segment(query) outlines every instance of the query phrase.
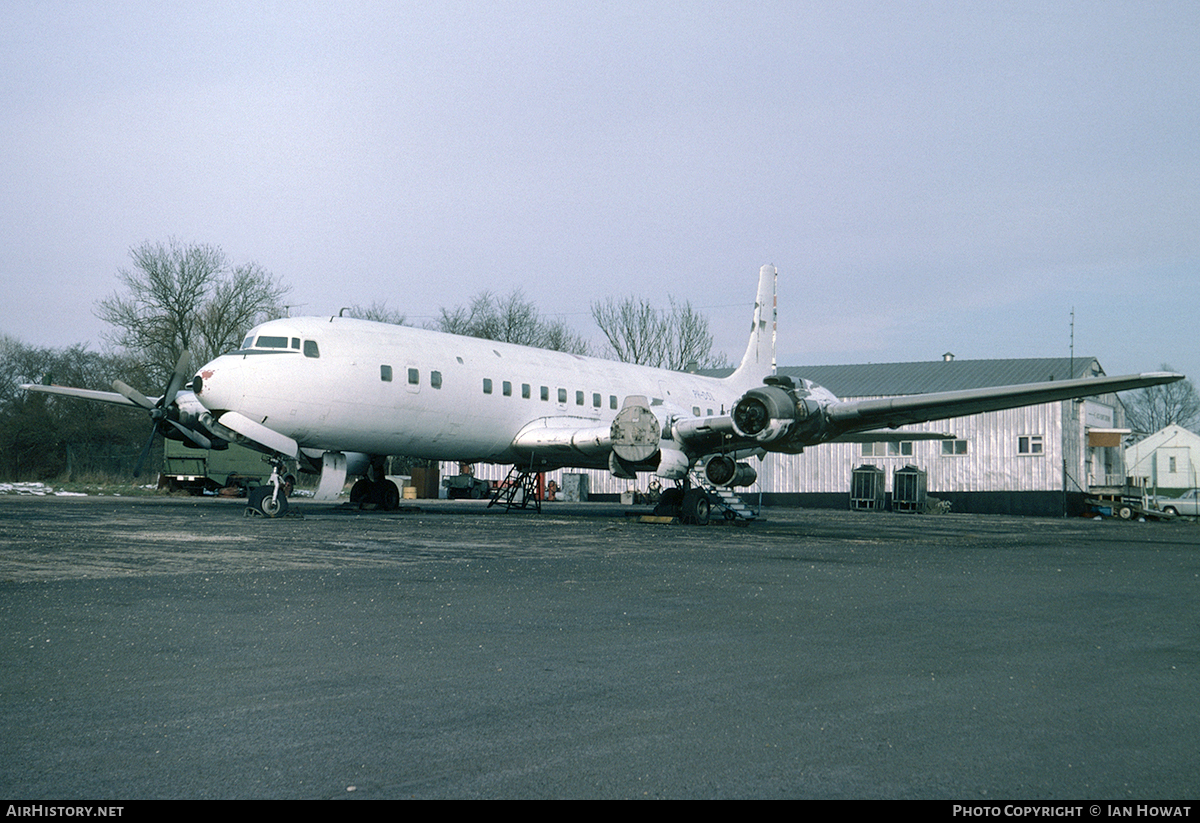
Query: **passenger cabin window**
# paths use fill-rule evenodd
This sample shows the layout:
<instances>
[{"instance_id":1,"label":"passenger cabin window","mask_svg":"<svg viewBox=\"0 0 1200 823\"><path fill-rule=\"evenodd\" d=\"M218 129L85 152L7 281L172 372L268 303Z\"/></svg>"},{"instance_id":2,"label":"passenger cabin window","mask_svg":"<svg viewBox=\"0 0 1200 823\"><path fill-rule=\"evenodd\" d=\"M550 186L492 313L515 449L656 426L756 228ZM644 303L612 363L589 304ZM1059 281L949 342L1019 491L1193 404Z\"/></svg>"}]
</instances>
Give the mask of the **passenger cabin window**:
<instances>
[{"instance_id":1,"label":"passenger cabin window","mask_svg":"<svg viewBox=\"0 0 1200 823\"><path fill-rule=\"evenodd\" d=\"M386 382L392 382L393 378L393 368L389 365L380 365L380 380Z\"/></svg>"},{"instance_id":2,"label":"passenger cabin window","mask_svg":"<svg viewBox=\"0 0 1200 823\"><path fill-rule=\"evenodd\" d=\"M546 386L540 386L540 397L542 401L549 401L549 388Z\"/></svg>"},{"instance_id":3,"label":"passenger cabin window","mask_svg":"<svg viewBox=\"0 0 1200 823\"><path fill-rule=\"evenodd\" d=\"M303 343L303 352L306 357L313 358L319 358L320 356L319 350L316 341L310 340L305 340Z\"/></svg>"},{"instance_id":4,"label":"passenger cabin window","mask_svg":"<svg viewBox=\"0 0 1200 823\"><path fill-rule=\"evenodd\" d=\"M407 368L408 383L411 385L419 385L419 370L416 368Z\"/></svg>"},{"instance_id":5,"label":"passenger cabin window","mask_svg":"<svg viewBox=\"0 0 1200 823\"><path fill-rule=\"evenodd\" d=\"M492 394L493 389L492 380L489 378L483 378L483 392L486 394Z\"/></svg>"},{"instance_id":6,"label":"passenger cabin window","mask_svg":"<svg viewBox=\"0 0 1200 823\"><path fill-rule=\"evenodd\" d=\"M593 393L592 400L592 405L596 408L600 408L602 400L600 393Z\"/></svg>"},{"instance_id":7,"label":"passenger cabin window","mask_svg":"<svg viewBox=\"0 0 1200 823\"><path fill-rule=\"evenodd\" d=\"M432 388L439 389L442 387L442 372L434 370L430 374L430 383Z\"/></svg>"},{"instance_id":8,"label":"passenger cabin window","mask_svg":"<svg viewBox=\"0 0 1200 823\"><path fill-rule=\"evenodd\" d=\"M617 398L615 395L610 395L609 401L610 403L610 408L614 410L618 409Z\"/></svg>"},{"instance_id":9,"label":"passenger cabin window","mask_svg":"<svg viewBox=\"0 0 1200 823\"><path fill-rule=\"evenodd\" d=\"M503 381L502 386L502 392L504 396L512 396L512 383L509 381Z\"/></svg>"},{"instance_id":10,"label":"passenger cabin window","mask_svg":"<svg viewBox=\"0 0 1200 823\"><path fill-rule=\"evenodd\" d=\"M530 399L531 395L531 386L527 383L522 383L521 395L523 399Z\"/></svg>"},{"instance_id":11,"label":"passenger cabin window","mask_svg":"<svg viewBox=\"0 0 1200 823\"><path fill-rule=\"evenodd\" d=\"M564 388L559 388L557 392L558 399L558 403L563 404L567 403L567 390Z\"/></svg>"},{"instance_id":12,"label":"passenger cabin window","mask_svg":"<svg viewBox=\"0 0 1200 823\"><path fill-rule=\"evenodd\" d=\"M576 391L575 395L575 399L576 405L580 406L584 405L584 391Z\"/></svg>"}]
</instances>

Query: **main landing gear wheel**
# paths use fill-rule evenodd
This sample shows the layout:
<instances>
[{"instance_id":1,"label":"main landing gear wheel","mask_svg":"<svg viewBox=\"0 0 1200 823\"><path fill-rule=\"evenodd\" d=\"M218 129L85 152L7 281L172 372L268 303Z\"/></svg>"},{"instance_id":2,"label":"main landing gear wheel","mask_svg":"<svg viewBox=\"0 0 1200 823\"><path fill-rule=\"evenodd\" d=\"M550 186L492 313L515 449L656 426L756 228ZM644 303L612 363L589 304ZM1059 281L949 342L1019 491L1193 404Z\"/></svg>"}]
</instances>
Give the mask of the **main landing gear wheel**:
<instances>
[{"instance_id":1,"label":"main landing gear wheel","mask_svg":"<svg viewBox=\"0 0 1200 823\"><path fill-rule=\"evenodd\" d=\"M711 502L705 492L699 489L692 489L684 494L682 505L682 518L685 522L703 526L709 523L711 512Z\"/></svg>"},{"instance_id":2,"label":"main landing gear wheel","mask_svg":"<svg viewBox=\"0 0 1200 823\"><path fill-rule=\"evenodd\" d=\"M288 506L287 498L282 489L278 495L274 495L274 488L271 484L257 487L251 491L248 497L248 507L255 512L269 518L277 517L286 513Z\"/></svg>"},{"instance_id":3,"label":"main landing gear wheel","mask_svg":"<svg viewBox=\"0 0 1200 823\"><path fill-rule=\"evenodd\" d=\"M375 481L364 478L355 482L350 491L350 503L357 505L361 508L371 506L386 511L394 511L399 508L401 499L399 490L395 483L389 480Z\"/></svg>"},{"instance_id":4,"label":"main landing gear wheel","mask_svg":"<svg viewBox=\"0 0 1200 823\"><path fill-rule=\"evenodd\" d=\"M660 496L659 500L654 509L654 515L662 517L679 517L681 514L681 508L684 497L683 491L678 488L670 488L663 491Z\"/></svg>"}]
</instances>

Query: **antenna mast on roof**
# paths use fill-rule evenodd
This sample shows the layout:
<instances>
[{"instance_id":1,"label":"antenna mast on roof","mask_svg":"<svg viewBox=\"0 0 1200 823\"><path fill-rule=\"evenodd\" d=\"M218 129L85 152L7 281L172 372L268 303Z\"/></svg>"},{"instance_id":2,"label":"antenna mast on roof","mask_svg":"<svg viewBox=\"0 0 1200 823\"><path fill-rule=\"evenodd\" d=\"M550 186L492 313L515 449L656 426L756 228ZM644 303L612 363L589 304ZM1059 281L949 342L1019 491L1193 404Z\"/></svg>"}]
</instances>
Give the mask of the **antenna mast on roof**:
<instances>
[{"instance_id":1,"label":"antenna mast on roof","mask_svg":"<svg viewBox=\"0 0 1200 823\"><path fill-rule=\"evenodd\" d=\"M1072 307L1070 315L1070 341L1069 345L1070 361L1070 369L1069 376L1071 380L1075 377L1074 368L1074 335L1075 313L1074 307Z\"/></svg>"}]
</instances>

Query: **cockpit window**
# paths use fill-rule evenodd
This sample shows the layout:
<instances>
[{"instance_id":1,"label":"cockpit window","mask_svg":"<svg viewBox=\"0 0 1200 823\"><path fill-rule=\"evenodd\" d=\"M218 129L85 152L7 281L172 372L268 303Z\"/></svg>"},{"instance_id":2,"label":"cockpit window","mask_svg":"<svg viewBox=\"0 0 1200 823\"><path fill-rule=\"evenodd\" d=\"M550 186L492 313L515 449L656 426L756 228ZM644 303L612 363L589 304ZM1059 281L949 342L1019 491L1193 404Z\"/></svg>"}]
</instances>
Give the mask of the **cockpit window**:
<instances>
[{"instance_id":1,"label":"cockpit window","mask_svg":"<svg viewBox=\"0 0 1200 823\"><path fill-rule=\"evenodd\" d=\"M319 350L316 341L310 340L305 340L303 344L303 352L306 357L315 358L319 358L320 356Z\"/></svg>"},{"instance_id":2,"label":"cockpit window","mask_svg":"<svg viewBox=\"0 0 1200 823\"><path fill-rule=\"evenodd\" d=\"M287 337L281 336L268 336L262 335L257 338L255 345L259 348L280 348L284 349L288 348L289 341Z\"/></svg>"},{"instance_id":3,"label":"cockpit window","mask_svg":"<svg viewBox=\"0 0 1200 823\"><path fill-rule=\"evenodd\" d=\"M241 346L242 350L249 349L252 347L254 339L252 335L246 337Z\"/></svg>"}]
</instances>

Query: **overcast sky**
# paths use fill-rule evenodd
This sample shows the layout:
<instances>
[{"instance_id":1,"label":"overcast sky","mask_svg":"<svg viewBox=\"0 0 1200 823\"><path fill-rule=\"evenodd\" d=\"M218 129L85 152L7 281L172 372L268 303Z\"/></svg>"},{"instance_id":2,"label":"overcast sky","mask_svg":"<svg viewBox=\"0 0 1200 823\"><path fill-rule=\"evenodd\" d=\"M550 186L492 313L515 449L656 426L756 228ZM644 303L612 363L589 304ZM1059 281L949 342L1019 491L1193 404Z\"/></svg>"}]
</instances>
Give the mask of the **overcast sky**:
<instances>
[{"instance_id":1,"label":"overcast sky","mask_svg":"<svg viewBox=\"0 0 1200 823\"><path fill-rule=\"evenodd\" d=\"M256 261L291 285L294 313L329 314L343 306L384 301L418 325L485 288L504 293L515 287L598 343L589 304L607 295L689 299L710 317L719 347L736 361L744 347L759 266L770 261L779 267L781 365L932 360L948 350L966 359L1067 356L1073 307L1075 354L1098 357L1109 374L1157 369L1164 360L1200 379L1200 3L1194 2L677 2L124 2L0 1L0 332L37 345L102 344L94 303L116 289L131 246L170 238L220 245L234 262Z\"/></svg>"}]
</instances>

